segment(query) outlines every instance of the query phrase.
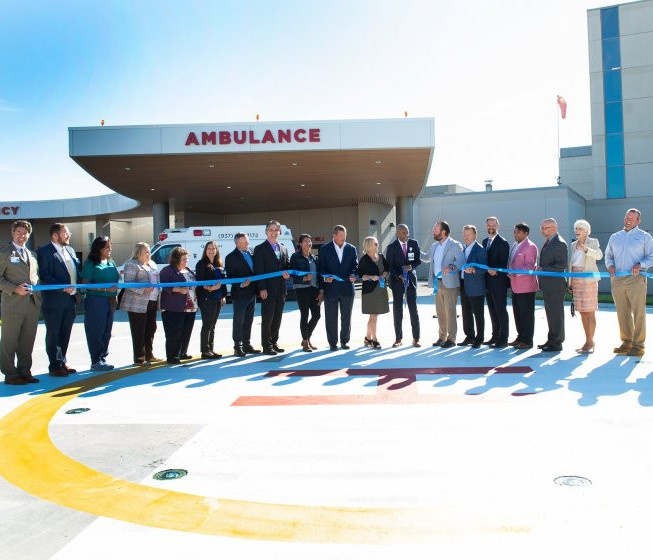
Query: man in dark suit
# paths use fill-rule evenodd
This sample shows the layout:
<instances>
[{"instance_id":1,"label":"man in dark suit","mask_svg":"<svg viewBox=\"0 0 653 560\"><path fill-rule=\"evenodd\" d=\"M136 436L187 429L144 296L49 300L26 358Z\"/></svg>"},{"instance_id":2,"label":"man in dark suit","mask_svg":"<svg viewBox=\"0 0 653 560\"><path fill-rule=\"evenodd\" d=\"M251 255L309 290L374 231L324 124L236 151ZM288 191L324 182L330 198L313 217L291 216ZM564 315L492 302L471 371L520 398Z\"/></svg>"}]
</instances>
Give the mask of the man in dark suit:
<instances>
[{"instance_id":1,"label":"man in dark suit","mask_svg":"<svg viewBox=\"0 0 653 560\"><path fill-rule=\"evenodd\" d=\"M413 341L413 346L420 347L420 325L417 307L417 279L415 269L421 264L419 243L414 239L410 239L408 226L400 223L397 227L397 239L387 247L386 258L388 264L390 276L390 286L393 296L393 311L395 335L395 342L392 347L402 346L403 331L402 327L403 317L403 301L405 295L410 317Z\"/></svg>"},{"instance_id":2,"label":"man in dark suit","mask_svg":"<svg viewBox=\"0 0 653 560\"><path fill-rule=\"evenodd\" d=\"M492 334L490 339L483 343L498 348L507 347L509 335L509 318L507 308L507 292L510 285L510 281L506 273L489 270L486 276L486 299L492 325ZM487 255L487 263L490 268L500 268L507 269L511 244L499 234L499 220L495 217L488 217L486 221L486 228L488 235L482 243Z\"/></svg>"},{"instance_id":3,"label":"man in dark suit","mask_svg":"<svg viewBox=\"0 0 653 560\"><path fill-rule=\"evenodd\" d=\"M465 225L463 231L465 264L461 268L461 301L463 321L463 328L465 335L464 340L457 345L462 346L470 345L475 349L480 348L483 341L484 331L484 299L486 287L485 282L486 270L475 267L468 267L466 263L487 264L487 255L484 248L477 241L477 231L475 225Z\"/></svg>"},{"instance_id":4,"label":"man in dark suit","mask_svg":"<svg viewBox=\"0 0 653 560\"><path fill-rule=\"evenodd\" d=\"M566 279L562 277L555 277L539 276L539 285L543 294L545 311L548 325L548 335L546 343L537 346L544 352L558 352L562 350L562 344L565 338L564 319L564 300L567 289ZM540 227L542 234L546 240L540 252L538 270L553 272L564 272L568 265L568 246L563 238L559 236L557 223L552 217L542 221Z\"/></svg>"},{"instance_id":5,"label":"man in dark suit","mask_svg":"<svg viewBox=\"0 0 653 560\"><path fill-rule=\"evenodd\" d=\"M78 297L76 288L65 288L60 290L45 290L42 294L42 313L46 327L46 350L49 360L49 375L57 377L66 377L71 373L76 373L75 369L68 367L66 355L75 318L75 305ZM70 232L66 224L56 223L50 227L51 242L39 248L37 252L37 257L41 284L76 284L80 275L80 263L74 251L69 245L70 237Z\"/></svg>"},{"instance_id":6,"label":"man in dark suit","mask_svg":"<svg viewBox=\"0 0 653 560\"><path fill-rule=\"evenodd\" d=\"M248 354L260 353L260 350L254 349L250 341L251 333L256 301L256 284L248 280L254 273L253 255L249 249L249 240L247 234L240 232L234 236L236 248L225 257L225 270L228 278L247 278L244 282L231 285L231 296L233 308L232 335L234 342L234 352L236 356L244 357Z\"/></svg>"},{"instance_id":7,"label":"man in dark suit","mask_svg":"<svg viewBox=\"0 0 653 560\"><path fill-rule=\"evenodd\" d=\"M279 222L271 219L266 226L266 233L267 239L256 247L253 254L254 262L254 271L256 275L264 274L272 272L282 271L284 275L258 281L259 293L262 301L261 326L261 340L264 354L275 355L285 351L277 345L286 296L286 281L290 276L286 271L289 267L289 256L286 247L277 241L281 231L281 226Z\"/></svg>"},{"instance_id":8,"label":"man in dark suit","mask_svg":"<svg viewBox=\"0 0 653 560\"><path fill-rule=\"evenodd\" d=\"M31 375L32 353L37 330L41 303L41 292L32 292L28 286L39 284L38 263L35 255L25 247L32 231L31 223L23 220L17 220L12 225L12 241L0 248L0 283L2 314L0 367L5 376L5 383L11 385L22 385L40 381Z\"/></svg>"},{"instance_id":9,"label":"man in dark suit","mask_svg":"<svg viewBox=\"0 0 653 560\"><path fill-rule=\"evenodd\" d=\"M346 350L351 349L348 345L351 333L351 316L355 293L354 284L357 273L358 261L356 247L346 242L346 228L341 225L335 225L332 231L333 241L322 246L319 253L318 272L323 275L334 275L342 278L343 282L335 281L330 277L324 278L325 325L330 348L333 352L338 349L338 310L340 311L341 325L339 338L341 348Z\"/></svg>"}]
</instances>

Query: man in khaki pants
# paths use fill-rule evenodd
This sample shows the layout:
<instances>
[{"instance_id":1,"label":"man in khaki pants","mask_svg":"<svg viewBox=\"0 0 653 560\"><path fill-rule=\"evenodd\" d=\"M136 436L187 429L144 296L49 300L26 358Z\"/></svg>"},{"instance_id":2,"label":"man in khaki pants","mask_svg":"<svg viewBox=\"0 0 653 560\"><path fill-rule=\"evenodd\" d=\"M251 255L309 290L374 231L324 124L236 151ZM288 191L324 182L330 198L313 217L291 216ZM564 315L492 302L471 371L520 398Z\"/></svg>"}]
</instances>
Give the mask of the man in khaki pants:
<instances>
[{"instance_id":1,"label":"man in khaki pants","mask_svg":"<svg viewBox=\"0 0 653 560\"><path fill-rule=\"evenodd\" d=\"M605 255L605 263L611 276L612 294L616 307L622 344L613 351L619 355L640 356L644 355L644 346L646 335L646 302L647 280L639 272L653 266L653 237L638 227L641 221L641 212L633 207L626 212L623 229L615 233L610 237ZM615 276L620 272L629 272L628 276Z\"/></svg>"}]
</instances>

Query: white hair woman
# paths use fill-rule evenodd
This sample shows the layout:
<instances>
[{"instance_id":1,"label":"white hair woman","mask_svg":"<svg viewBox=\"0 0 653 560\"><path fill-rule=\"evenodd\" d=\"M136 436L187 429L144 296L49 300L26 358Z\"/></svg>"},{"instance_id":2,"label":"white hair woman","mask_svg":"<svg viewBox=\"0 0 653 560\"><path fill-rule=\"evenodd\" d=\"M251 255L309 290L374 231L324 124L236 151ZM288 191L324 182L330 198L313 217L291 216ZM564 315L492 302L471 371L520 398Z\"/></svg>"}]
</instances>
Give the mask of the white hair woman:
<instances>
[{"instance_id":1,"label":"white hair woman","mask_svg":"<svg viewBox=\"0 0 653 560\"><path fill-rule=\"evenodd\" d=\"M595 278L571 278L570 286L572 291L575 310L580 313L586 339L584 345L576 350L579 353L590 353L594 351L594 337L596 326L596 320L595 313L598 308L598 285L599 277ZM591 232L591 225L585 220L577 220L574 225L576 240L571 244L569 268L572 272L598 272L597 261L603 257L598 240L589 236Z\"/></svg>"}]
</instances>

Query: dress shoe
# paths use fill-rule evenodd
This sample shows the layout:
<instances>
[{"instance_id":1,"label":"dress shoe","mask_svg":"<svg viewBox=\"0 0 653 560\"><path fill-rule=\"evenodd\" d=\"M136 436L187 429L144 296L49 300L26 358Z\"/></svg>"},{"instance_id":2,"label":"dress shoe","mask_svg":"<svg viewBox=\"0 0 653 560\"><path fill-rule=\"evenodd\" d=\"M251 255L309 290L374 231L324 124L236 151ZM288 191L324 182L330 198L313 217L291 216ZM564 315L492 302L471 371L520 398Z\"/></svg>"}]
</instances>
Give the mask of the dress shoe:
<instances>
[{"instance_id":1,"label":"dress shoe","mask_svg":"<svg viewBox=\"0 0 653 560\"><path fill-rule=\"evenodd\" d=\"M517 337L516 339L511 342L508 343L509 346L515 346L521 342Z\"/></svg>"},{"instance_id":2,"label":"dress shoe","mask_svg":"<svg viewBox=\"0 0 653 560\"><path fill-rule=\"evenodd\" d=\"M270 347L264 347L263 352L263 354L270 355L274 356L278 354L274 349L273 346L268 346Z\"/></svg>"},{"instance_id":3,"label":"dress shoe","mask_svg":"<svg viewBox=\"0 0 653 560\"><path fill-rule=\"evenodd\" d=\"M465 339L459 343L456 344L459 346L466 346L474 344L474 340L472 338L466 337L465 338Z\"/></svg>"},{"instance_id":4,"label":"dress shoe","mask_svg":"<svg viewBox=\"0 0 653 560\"><path fill-rule=\"evenodd\" d=\"M166 362L171 365L176 365L181 363L179 359L175 358L174 358L166 360L168 361Z\"/></svg>"},{"instance_id":5,"label":"dress shoe","mask_svg":"<svg viewBox=\"0 0 653 560\"><path fill-rule=\"evenodd\" d=\"M242 348L245 353L248 354L256 354L261 353L261 350L253 348L251 345L244 345Z\"/></svg>"},{"instance_id":6,"label":"dress shoe","mask_svg":"<svg viewBox=\"0 0 653 560\"><path fill-rule=\"evenodd\" d=\"M277 353L281 353L285 352L285 350L279 347L277 343L273 343L272 345L272 349Z\"/></svg>"},{"instance_id":7,"label":"dress shoe","mask_svg":"<svg viewBox=\"0 0 653 560\"><path fill-rule=\"evenodd\" d=\"M447 340L441 344L441 347L444 348L448 348L455 347L456 345L455 341Z\"/></svg>"},{"instance_id":8,"label":"dress shoe","mask_svg":"<svg viewBox=\"0 0 653 560\"><path fill-rule=\"evenodd\" d=\"M493 337L488 340L483 342L483 345L491 345L495 343L496 343L497 339Z\"/></svg>"},{"instance_id":9,"label":"dress shoe","mask_svg":"<svg viewBox=\"0 0 653 560\"><path fill-rule=\"evenodd\" d=\"M302 345L302 350L305 352L311 352L313 351L309 345L307 340L302 340L301 347Z\"/></svg>"},{"instance_id":10,"label":"dress shoe","mask_svg":"<svg viewBox=\"0 0 653 560\"><path fill-rule=\"evenodd\" d=\"M140 357L142 358L136 358L134 361L134 365L144 365L148 364L149 365L145 357Z\"/></svg>"},{"instance_id":11,"label":"dress shoe","mask_svg":"<svg viewBox=\"0 0 653 560\"><path fill-rule=\"evenodd\" d=\"M68 377L69 373L68 372L65 368L62 367L58 369L53 371L49 371L49 375L55 377Z\"/></svg>"},{"instance_id":12,"label":"dress shoe","mask_svg":"<svg viewBox=\"0 0 653 560\"><path fill-rule=\"evenodd\" d=\"M340 348L344 350L350 350L350 346L345 343L344 343L340 345ZM378 345L378 341L373 341L373 346L376 348L380 348L380 345Z\"/></svg>"},{"instance_id":13,"label":"dress shoe","mask_svg":"<svg viewBox=\"0 0 653 560\"><path fill-rule=\"evenodd\" d=\"M413 340L412 344L414 348L415 347L420 348L421 346L421 345L418 339L413 339Z\"/></svg>"},{"instance_id":14,"label":"dress shoe","mask_svg":"<svg viewBox=\"0 0 653 560\"><path fill-rule=\"evenodd\" d=\"M481 347L482 343L480 342L474 342L471 346L471 348L476 349L482 348Z\"/></svg>"},{"instance_id":15,"label":"dress shoe","mask_svg":"<svg viewBox=\"0 0 653 560\"><path fill-rule=\"evenodd\" d=\"M542 349L550 345L549 344L547 341L546 343L537 345L538 350L539 349Z\"/></svg>"},{"instance_id":16,"label":"dress shoe","mask_svg":"<svg viewBox=\"0 0 653 560\"><path fill-rule=\"evenodd\" d=\"M109 371L113 369L113 366L101 361L99 362L92 363L90 369L94 371Z\"/></svg>"},{"instance_id":17,"label":"dress shoe","mask_svg":"<svg viewBox=\"0 0 653 560\"><path fill-rule=\"evenodd\" d=\"M518 342L514 344L513 347L518 350L523 350L532 349L532 344L529 345L529 344L522 342Z\"/></svg>"},{"instance_id":18,"label":"dress shoe","mask_svg":"<svg viewBox=\"0 0 653 560\"><path fill-rule=\"evenodd\" d=\"M234 345L234 355L240 357L244 357L247 355L244 348L240 345L236 345L235 347Z\"/></svg>"},{"instance_id":19,"label":"dress shoe","mask_svg":"<svg viewBox=\"0 0 653 560\"><path fill-rule=\"evenodd\" d=\"M160 358L154 356L150 356L146 358L146 361L153 363L163 362L164 360Z\"/></svg>"},{"instance_id":20,"label":"dress shoe","mask_svg":"<svg viewBox=\"0 0 653 560\"><path fill-rule=\"evenodd\" d=\"M490 347L493 348L497 348L499 349L508 347L508 343L505 341L500 341L502 342L497 342L491 345Z\"/></svg>"},{"instance_id":21,"label":"dress shoe","mask_svg":"<svg viewBox=\"0 0 653 560\"><path fill-rule=\"evenodd\" d=\"M544 345L541 349L542 352L558 352L562 351L562 347L560 346L551 345L547 344L548 345Z\"/></svg>"},{"instance_id":22,"label":"dress shoe","mask_svg":"<svg viewBox=\"0 0 653 560\"><path fill-rule=\"evenodd\" d=\"M632 347L626 354L628 356L642 357L643 356L645 352L644 348L636 348Z\"/></svg>"},{"instance_id":23,"label":"dress shoe","mask_svg":"<svg viewBox=\"0 0 653 560\"><path fill-rule=\"evenodd\" d=\"M339 348L335 345L330 345L330 351L337 351L338 349Z\"/></svg>"},{"instance_id":24,"label":"dress shoe","mask_svg":"<svg viewBox=\"0 0 653 560\"><path fill-rule=\"evenodd\" d=\"M68 367L65 363L62 367L70 374L76 373L77 371L76 369Z\"/></svg>"},{"instance_id":25,"label":"dress shoe","mask_svg":"<svg viewBox=\"0 0 653 560\"><path fill-rule=\"evenodd\" d=\"M445 341L440 339L432 344L432 346L436 347L440 347Z\"/></svg>"},{"instance_id":26,"label":"dress shoe","mask_svg":"<svg viewBox=\"0 0 653 560\"><path fill-rule=\"evenodd\" d=\"M38 383L41 381L38 379L31 375L24 377L24 379L29 383Z\"/></svg>"},{"instance_id":27,"label":"dress shoe","mask_svg":"<svg viewBox=\"0 0 653 560\"><path fill-rule=\"evenodd\" d=\"M617 354L625 353L629 352L632 348L632 345L628 343L623 343L618 347L614 348L613 352Z\"/></svg>"},{"instance_id":28,"label":"dress shoe","mask_svg":"<svg viewBox=\"0 0 653 560\"><path fill-rule=\"evenodd\" d=\"M212 352L205 352L201 354L201 358L203 359L207 359L211 360L216 359L220 356L218 355L217 355Z\"/></svg>"},{"instance_id":29,"label":"dress shoe","mask_svg":"<svg viewBox=\"0 0 653 560\"><path fill-rule=\"evenodd\" d=\"M10 378L5 378L5 384L10 385L25 385L29 383L26 378L18 377L8 377Z\"/></svg>"},{"instance_id":30,"label":"dress shoe","mask_svg":"<svg viewBox=\"0 0 653 560\"><path fill-rule=\"evenodd\" d=\"M393 348L396 348L402 346L403 344L401 340L396 340L392 345Z\"/></svg>"},{"instance_id":31,"label":"dress shoe","mask_svg":"<svg viewBox=\"0 0 653 560\"><path fill-rule=\"evenodd\" d=\"M189 360L193 358L191 355L186 354L182 354L180 357L181 360Z\"/></svg>"}]
</instances>

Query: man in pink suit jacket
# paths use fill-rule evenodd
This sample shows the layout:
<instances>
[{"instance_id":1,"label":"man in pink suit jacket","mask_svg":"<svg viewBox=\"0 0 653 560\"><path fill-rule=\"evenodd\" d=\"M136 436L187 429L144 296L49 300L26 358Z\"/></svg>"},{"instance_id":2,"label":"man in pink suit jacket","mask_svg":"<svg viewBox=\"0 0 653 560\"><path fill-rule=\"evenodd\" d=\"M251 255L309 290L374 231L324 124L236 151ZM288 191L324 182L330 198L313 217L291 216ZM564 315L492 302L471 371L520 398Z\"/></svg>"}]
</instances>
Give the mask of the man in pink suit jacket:
<instances>
[{"instance_id":1,"label":"man in pink suit jacket","mask_svg":"<svg viewBox=\"0 0 653 560\"><path fill-rule=\"evenodd\" d=\"M509 344L520 350L530 349L533 345L535 301L535 294L538 289L537 277L533 275L521 274L509 274L511 284L513 313L517 332L517 338ZM538 251L537 247L528 237L531 228L525 223L521 222L515 225L514 232L515 242L511 248L507 268L517 270L535 270L537 265Z\"/></svg>"}]
</instances>

